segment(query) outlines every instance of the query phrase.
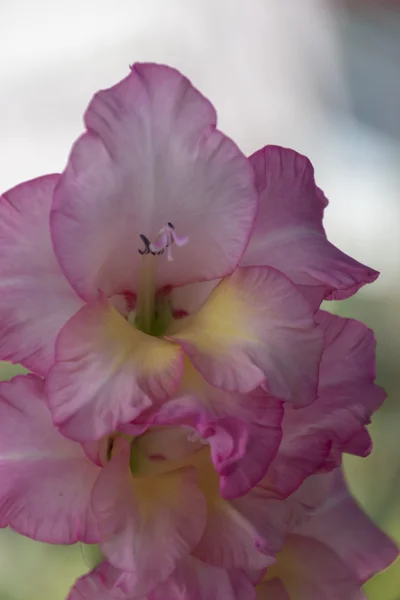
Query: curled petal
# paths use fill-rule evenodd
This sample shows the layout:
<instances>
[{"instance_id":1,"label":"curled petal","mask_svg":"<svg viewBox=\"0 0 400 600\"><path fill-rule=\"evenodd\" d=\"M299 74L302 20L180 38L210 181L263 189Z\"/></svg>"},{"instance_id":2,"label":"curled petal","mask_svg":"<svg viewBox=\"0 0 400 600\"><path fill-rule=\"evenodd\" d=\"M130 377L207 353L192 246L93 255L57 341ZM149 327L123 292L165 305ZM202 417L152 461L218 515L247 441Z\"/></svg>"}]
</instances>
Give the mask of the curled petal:
<instances>
[{"instance_id":1,"label":"curled petal","mask_svg":"<svg viewBox=\"0 0 400 600\"><path fill-rule=\"evenodd\" d=\"M49 175L22 184L3 194L0 199L0 359L22 364L41 375L45 375L54 360L54 348L56 336L64 324L82 305L82 301L76 294L65 277L55 257L49 231L49 216L53 192L59 175Z\"/></svg>"},{"instance_id":2,"label":"curled petal","mask_svg":"<svg viewBox=\"0 0 400 600\"><path fill-rule=\"evenodd\" d=\"M92 571L79 578L75 583L66 600L129 600L125 593L117 588L113 588L118 579L120 572L107 562L104 562Z\"/></svg>"},{"instance_id":3,"label":"curled petal","mask_svg":"<svg viewBox=\"0 0 400 600\"><path fill-rule=\"evenodd\" d=\"M95 95L85 114L86 133L75 143L67 166L56 189L51 219L53 241L60 263L75 289L87 300L100 288L108 295L136 289L142 257L139 251L147 251L143 238L154 243L162 228L171 224L174 234L174 260L168 261L168 251L158 257L157 286L177 285L220 277L230 272L238 264L250 236L258 203L253 171L249 162L232 141L215 128L216 114L210 103L179 72L165 66L153 64L135 64L127 77L116 85ZM189 241L183 248L177 247L177 242L187 237Z\"/></svg>"},{"instance_id":4,"label":"curled petal","mask_svg":"<svg viewBox=\"0 0 400 600\"><path fill-rule=\"evenodd\" d=\"M322 299L341 299L349 297L365 284L373 282L378 276L378 272L357 262L328 242L322 223L324 209L328 203L321 190L315 184L313 167L307 158L292 150L275 146L266 146L250 157L255 172L257 188L260 194L260 206L252 238L241 262L242 266L255 265L266 265L274 267L288 276L294 283L304 286L306 294L310 296L313 304L318 307Z\"/></svg>"},{"instance_id":5,"label":"curled petal","mask_svg":"<svg viewBox=\"0 0 400 600\"><path fill-rule=\"evenodd\" d=\"M185 375L183 387L188 386L187 394L183 393L176 398L164 404L155 417L155 422L161 424L188 426L197 432L199 439L210 445L213 464L220 477L220 493L225 498L233 498L245 494L263 478L276 454L282 437L281 426L283 411L282 403L270 397L261 389L246 395L228 393L207 384L194 370L188 379Z\"/></svg>"},{"instance_id":6,"label":"curled petal","mask_svg":"<svg viewBox=\"0 0 400 600\"><path fill-rule=\"evenodd\" d=\"M94 543L98 541L97 528L90 506L91 491L100 471L88 458L80 445L65 438L54 428L45 400L42 380L32 375L24 375L0 384L0 527L9 525L18 532L39 541L57 544L69 544L79 541Z\"/></svg>"},{"instance_id":7,"label":"curled petal","mask_svg":"<svg viewBox=\"0 0 400 600\"><path fill-rule=\"evenodd\" d=\"M49 374L46 385L50 408L54 421L65 436L82 441L96 440L134 419L155 402L161 402L170 396L179 385L183 367L183 359L179 348L165 341L145 334L131 326L111 305L103 296L82 308L65 326L57 339L56 352L56 362Z\"/></svg>"},{"instance_id":8,"label":"curled petal","mask_svg":"<svg viewBox=\"0 0 400 600\"><path fill-rule=\"evenodd\" d=\"M320 367L318 398L312 405L296 410L286 407L283 423L283 438L279 453L272 465L267 477L271 484L285 496L293 492L307 476L321 469L332 469L340 465L344 451L362 456L367 455L371 449L371 442L366 426L370 422L372 414L380 407L386 396L383 389L374 384L375 370L375 342L373 334L366 326L352 319L344 319L320 310L315 317L325 334L325 346Z\"/></svg>"},{"instance_id":9,"label":"curled petal","mask_svg":"<svg viewBox=\"0 0 400 600\"><path fill-rule=\"evenodd\" d=\"M297 405L307 405L315 400L319 365L323 341L322 335L315 323L309 305L302 295L285 276L273 269L256 267L238 269L230 276L221 281L198 312L175 322L168 334L170 338L179 343L190 358L195 368L199 370L211 385L233 392L247 393L262 385L274 396L280 399L292 401Z\"/></svg>"}]
</instances>

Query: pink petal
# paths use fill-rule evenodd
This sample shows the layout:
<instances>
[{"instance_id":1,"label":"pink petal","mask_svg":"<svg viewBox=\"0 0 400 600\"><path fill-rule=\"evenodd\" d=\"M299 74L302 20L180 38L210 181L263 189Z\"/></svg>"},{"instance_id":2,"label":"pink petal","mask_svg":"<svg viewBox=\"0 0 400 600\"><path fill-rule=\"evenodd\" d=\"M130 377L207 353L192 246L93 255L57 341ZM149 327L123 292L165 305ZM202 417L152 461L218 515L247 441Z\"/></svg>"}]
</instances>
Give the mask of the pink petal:
<instances>
[{"instance_id":1,"label":"pink petal","mask_svg":"<svg viewBox=\"0 0 400 600\"><path fill-rule=\"evenodd\" d=\"M179 562L190 553L199 541L205 527L206 515L206 507L204 497L197 485L196 471L190 468L182 469L156 477L138 478L132 477L129 466L129 452L123 451L104 468L94 488L92 506L98 522L101 547L111 564L118 568L133 573L135 580L135 592L137 596L144 595L154 588L158 583L167 579Z\"/></svg>"},{"instance_id":2,"label":"pink petal","mask_svg":"<svg viewBox=\"0 0 400 600\"><path fill-rule=\"evenodd\" d=\"M176 321L167 336L178 342L189 356L195 368L199 370L211 385L233 392L247 393L266 381L267 390L276 398L293 401L298 405L307 405L315 399L319 364L323 341L321 332L315 324L309 304L285 276L273 269L256 267L237 270L218 285L197 313Z\"/></svg>"},{"instance_id":3,"label":"pink petal","mask_svg":"<svg viewBox=\"0 0 400 600\"><path fill-rule=\"evenodd\" d=\"M213 567L191 557L189 557L179 563L178 567L168 579L159 585L141 600L256 600L256 594L255 589L244 574L238 571L229 571ZM135 600L139 597L136 594L132 575L122 572L105 562L93 571L78 580L66 600ZM131 590L125 592L117 586L122 584L133 586Z\"/></svg>"},{"instance_id":4,"label":"pink petal","mask_svg":"<svg viewBox=\"0 0 400 600\"><path fill-rule=\"evenodd\" d=\"M184 375L181 393L177 398L164 404L154 418L155 424L188 426L197 431L199 437L210 445L213 464L220 477L220 493L226 499L243 495L256 485L265 475L271 462L275 456L282 437L281 426L283 411L282 403L268 396L265 391L258 389L247 395L228 393L207 384L198 373L190 370L188 376Z\"/></svg>"},{"instance_id":5,"label":"pink petal","mask_svg":"<svg viewBox=\"0 0 400 600\"><path fill-rule=\"evenodd\" d=\"M367 455L371 449L371 440L365 427L370 421L372 414L380 407L386 396L384 391L373 383L375 375L375 341L372 333L366 326L352 319L344 319L319 310L316 319L325 333L325 347L321 362L318 395L318 399L310 406L295 410L286 405L283 423L283 439L277 456L273 462L267 475L268 483L280 497L286 497L299 487L304 479L320 469L331 469L340 466L343 452L348 452L363 456Z\"/></svg>"},{"instance_id":6,"label":"pink petal","mask_svg":"<svg viewBox=\"0 0 400 600\"><path fill-rule=\"evenodd\" d=\"M56 362L49 374L46 386L50 407L54 421L65 436L82 441L96 440L113 431L123 424L131 421L152 405L152 400L159 402L167 398L178 387L183 368L183 359L178 347L158 338L149 336L135 329L118 313L103 296L88 304L75 315L62 330L57 340L56 351Z\"/></svg>"},{"instance_id":7,"label":"pink petal","mask_svg":"<svg viewBox=\"0 0 400 600\"><path fill-rule=\"evenodd\" d=\"M362 285L373 282L379 275L376 271L359 263L339 250L328 241L322 224L323 214L327 201L320 189L315 184L313 167L308 159L295 151L275 146L266 146L252 155L251 159L256 177L256 184L260 194L260 207L251 241L241 262L242 266L265 265L272 266L284 273L296 284L319 287L321 294L319 299L313 297L317 307L322 298L331 299L340 299L352 296Z\"/></svg>"},{"instance_id":8,"label":"pink petal","mask_svg":"<svg viewBox=\"0 0 400 600\"><path fill-rule=\"evenodd\" d=\"M77 580L66 600L151 600L148 596L140 598L135 594L127 593L117 586L134 586L134 578L132 574L121 571L112 566L109 562L105 561L88 573Z\"/></svg>"},{"instance_id":9,"label":"pink petal","mask_svg":"<svg viewBox=\"0 0 400 600\"><path fill-rule=\"evenodd\" d=\"M325 503L311 520L300 528L299 532L320 541L335 552L343 561L359 583L363 584L374 575L388 567L398 556L398 550L395 545L373 522L352 497L349 493L340 468L333 475L334 484L330 495Z\"/></svg>"},{"instance_id":10,"label":"pink petal","mask_svg":"<svg viewBox=\"0 0 400 600\"><path fill-rule=\"evenodd\" d=\"M317 311L316 320L324 330L325 342L325 347L321 363L320 378L320 387L325 388L329 386L341 385L345 383L372 383L376 377L375 353L376 343L373 332L363 324L353 319L346 319L329 313L325 311Z\"/></svg>"},{"instance_id":11,"label":"pink petal","mask_svg":"<svg viewBox=\"0 0 400 600\"><path fill-rule=\"evenodd\" d=\"M284 434L278 453L268 469L266 476L259 485L275 497L283 499L293 494L310 475L312 475L325 466L332 449L332 443L322 435L308 434L296 436L289 436Z\"/></svg>"},{"instance_id":12,"label":"pink petal","mask_svg":"<svg viewBox=\"0 0 400 600\"><path fill-rule=\"evenodd\" d=\"M216 423L215 430L208 438L211 448L211 454L214 466L220 477L220 488L221 496L227 499L235 498L245 494L261 481L266 474L269 466L278 450L282 435L280 425L280 419L275 420L279 412L274 410L273 414L275 421L268 426L254 424L245 424L236 419L225 418Z\"/></svg>"},{"instance_id":13,"label":"pink petal","mask_svg":"<svg viewBox=\"0 0 400 600\"><path fill-rule=\"evenodd\" d=\"M80 445L64 438L53 426L44 398L42 380L32 375L24 375L0 384L0 527L9 525L20 533L36 540L57 544L70 544L80 540L91 544L98 541L97 528L89 505L92 488L100 470L87 457Z\"/></svg>"},{"instance_id":14,"label":"pink petal","mask_svg":"<svg viewBox=\"0 0 400 600\"><path fill-rule=\"evenodd\" d=\"M257 600L292 600L288 593L284 585L281 580L277 579L272 579L263 583L259 586L257 588L258 591Z\"/></svg>"},{"instance_id":15,"label":"pink petal","mask_svg":"<svg viewBox=\"0 0 400 600\"><path fill-rule=\"evenodd\" d=\"M174 245L174 261L168 262L166 252L158 258L157 285L161 287L220 277L232 271L240 259L250 236L258 201L251 165L230 139L215 129L216 115L212 106L179 72L164 66L153 64L135 64L127 77L115 86L95 95L85 115L87 131L74 145L68 165L56 190L52 215L52 233L57 256L74 288L87 300L100 288L108 295L136 288L142 259L138 251L144 249L141 234L154 243L161 228L172 222L176 235L190 239L182 249Z\"/></svg>"},{"instance_id":16,"label":"pink petal","mask_svg":"<svg viewBox=\"0 0 400 600\"><path fill-rule=\"evenodd\" d=\"M281 580L288 592L290 600L367 600L358 583L343 561L330 549L319 542L300 535L291 535L286 540L283 552L279 555L277 563L272 569L270 575L273 579L277 577ZM265 595L260 595L260 600L264 600Z\"/></svg>"},{"instance_id":17,"label":"pink petal","mask_svg":"<svg viewBox=\"0 0 400 600\"><path fill-rule=\"evenodd\" d=\"M117 600L118 594L121 599L126 597L122 591L116 590L112 593L112 587L119 571L106 562L95 569L79 578L75 583L66 600Z\"/></svg>"},{"instance_id":18,"label":"pink petal","mask_svg":"<svg viewBox=\"0 0 400 600\"><path fill-rule=\"evenodd\" d=\"M194 553L198 558L212 565L230 569L239 569L245 571L256 571L264 569L275 562L276 553L280 551L290 522L291 508L287 503L272 499L261 488L257 487L244 496L228 502L216 495L207 494L208 506L208 515L207 524L203 536Z\"/></svg>"},{"instance_id":19,"label":"pink petal","mask_svg":"<svg viewBox=\"0 0 400 600\"><path fill-rule=\"evenodd\" d=\"M49 175L22 184L5 193L0 199L0 250L1 254L0 275L0 359L22 364L28 368L40 374L46 374L54 359L54 345L57 334L66 321L82 306L82 302L72 289L62 272L53 251L49 228L49 216L53 191L59 175Z\"/></svg>"},{"instance_id":20,"label":"pink petal","mask_svg":"<svg viewBox=\"0 0 400 600\"><path fill-rule=\"evenodd\" d=\"M208 565L199 560L189 557L180 563L174 573L168 581L160 586L154 593L150 595L151 600L256 600L256 592L254 587L243 573L236 571L229 571Z\"/></svg>"}]
</instances>

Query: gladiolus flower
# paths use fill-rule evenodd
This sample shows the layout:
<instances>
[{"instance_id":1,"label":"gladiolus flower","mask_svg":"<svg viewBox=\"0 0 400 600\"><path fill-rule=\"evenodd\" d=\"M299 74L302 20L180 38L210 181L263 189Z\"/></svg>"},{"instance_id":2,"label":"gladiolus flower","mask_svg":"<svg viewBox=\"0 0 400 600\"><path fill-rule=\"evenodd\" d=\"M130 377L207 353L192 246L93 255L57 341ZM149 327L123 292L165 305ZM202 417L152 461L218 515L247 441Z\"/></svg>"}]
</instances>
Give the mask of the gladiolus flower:
<instances>
[{"instance_id":1,"label":"gladiolus flower","mask_svg":"<svg viewBox=\"0 0 400 600\"><path fill-rule=\"evenodd\" d=\"M77 582L68 600L257 600L353 600L361 598L360 586L374 573L388 565L397 553L391 542L373 526L348 495L339 469L344 451L365 457L372 447L366 425L384 400L385 392L375 384L375 343L372 332L355 320L338 318L320 310L322 300L347 298L379 274L342 253L327 240L322 222L327 200L315 182L310 161L292 150L267 145L248 158L217 128L214 107L178 71L156 64L135 64L124 81L95 95L84 116L86 132L75 142L64 173L44 176L13 188L0 197L0 359L22 364L34 373L0 384L0 523L38 541L60 544L98 543L105 560Z\"/></svg>"}]
</instances>

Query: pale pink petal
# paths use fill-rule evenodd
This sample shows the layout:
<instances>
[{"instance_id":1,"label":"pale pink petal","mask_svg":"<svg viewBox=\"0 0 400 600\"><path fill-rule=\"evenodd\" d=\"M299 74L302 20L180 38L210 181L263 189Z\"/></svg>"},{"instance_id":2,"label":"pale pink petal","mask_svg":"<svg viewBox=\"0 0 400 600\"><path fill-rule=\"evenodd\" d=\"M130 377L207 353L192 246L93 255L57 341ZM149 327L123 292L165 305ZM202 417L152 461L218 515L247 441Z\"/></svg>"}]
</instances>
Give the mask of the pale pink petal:
<instances>
[{"instance_id":1,"label":"pale pink petal","mask_svg":"<svg viewBox=\"0 0 400 600\"><path fill-rule=\"evenodd\" d=\"M216 115L212 106L179 72L165 66L153 64L135 64L127 77L115 86L95 95L85 115L87 131L75 144L67 167L56 190L51 218L53 239L57 256L73 286L86 298L91 297L99 287L107 294L136 289L142 257L139 251L146 249L140 235L154 243L161 229L171 223L177 236L189 238L187 244L180 249L175 242L172 250L173 260L168 262L168 252L158 257L157 286L176 285L220 277L232 271L240 259L250 236L257 208L258 198L254 184L254 174L249 161L231 140L215 129Z\"/></svg>"},{"instance_id":2,"label":"pale pink petal","mask_svg":"<svg viewBox=\"0 0 400 600\"><path fill-rule=\"evenodd\" d=\"M183 367L183 358L178 347L158 338L147 335L131 326L111 305L104 296L84 306L65 326L58 337L56 347L56 362L49 374L46 385L50 408L55 423L66 436L81 441L96 440L118 428L122 424L130 422L155 402L159 402L169 397L179 385Z\"/></svg>"},{"instance_id":3,"label":"pale pink petal","mask_svg":"<svg viewBox=\"0 0 400 600\"><path fill-rule=\"evenodd\" d=\"M263 384L272 395L280 399L292 401L297 405L307 405L315 400L319 365L323 341L321 332L315 324L309 304L286 277L274 269L256 267L237 270L218 285L197 313L176 321L167 333L169 338L178 342L189 356L195 368L199 370L210 384L228 391L246 393Z\"/></svg>"},{"instance_id":4,"label":"pale pink petal","mask_svg":"<svg viewBox=\"0 0 400 600\"><path fill-rule=\"evenodd\" d=\"M272 266L284 273L293 281L304 286L317 286L321 294L313 299L317 306L322 298L333 299L340 299L352 296L362 285L374 281L378 275L376 271L359 263L339 250L328 241L322 224L323 214L327 201L320 189L315 184L313 167L307 158L292 150L275 146L266 146L252 155L251 159L256 177L256 182L260 195L260 206L254 231L249 245L241 262L242 266L265 265Z\"/></svg>"},{"instance_id":5,"label":"pale pink petal","mask_svg":"<svg viewBox=\"0 0 400 600\"><path fill-rule=\"evenodd\" d=\"M77 580L66 600L154 600L153 595L145 596L139 598L135 591L135 578L133 574L128 572L124 572L112 566L108 561L104 561L93 570Z\"/></svg>"},{"instance_id":6,"label":"pale pink petal","mask_svg":"<svg viewBox=\"0 0 400 600\"><path fill-rule=\"evenodd\" d=\"M115 583L117 582L121 572L113 567L106 561L98 566L92 571L79 578L75 583L70 592L66 600L129 600L126 594L120 589L114 587Z\"/></svg>"},{"instance_id":7,"label":"pale pink petal","mask_svg":"<svg viewBox=\"0 0 400 600\"><path fill-rule=\"evenodd\" d=\"M97 529L90 506L91 490L100 471L87 457L80 444L67 440L54 427L45 402L42 380L33 375L24 375L0 384L0 527L9 525L20 533L36 540L57 544L70 544L80 540L89 543L98 542Z\"/></svg>"},{"instance_id":8,"label":"pale pink petal","mask_svg":"<svg viewBox=\"0 0 400 600\"><path fill-rule=\"evenodd\" d=\"M154 418L154 423L166 425L187 425L197 432L199 438L210 445L213 464L220 477L220 493L225 498L231 498L243 495L256 485L265 475L271 462L275 456L282 438L281 426L283 411L282 403L268 396L265 391L259 389L247 395L229 393L208 385L197 372L191 372L188 378L184 375L181 395L177 393L177 398L164 404Z\"/></svg>"},{"instance_id":9,"label":"pale pink petal","mask_svg":"<svg viewBox=\"0 0 400 600\"><path fill-rule=\"evenodd\" d=\"M343 452L349 452L362 456L367 455L371 449L371 441L365 427L370 421L372 414L380 407L386 396L384 390L374 384L375 370L375 342L373 334L366 326L352 319L344 319L319 310L316 319L325 333L325 346L320 367L318 398L312 405L296 410L286 407L283 422L283 438L279 453L271 467L267 477L271 483L285 495L292 493L308 475L322 468L331 469L340 466Z\"/></svg>"},{"instance_id":10,"label":"pale pink petal","mask_svg":"<svg viewBox=\"0 0 400 600\"><path fill-rule=\"evenodd\" d=\"M261 481L266 474L269 466L278 450L282 435L280 425L279 411L272 411L274 419L269 426L258 425L254 423L246 424L236 419L230 418L222 419L215 424L214 429L205 438L209 441L211 448L211 454L214 466L220 477L220 490L222 497L229 499L238 497L245 494Z\"/></svg>"},{"instance_id":11,"label":"pale pink petal","mask_svg":"<svg viewBox=\"0 0 400 600\"><path fill-rule=\"evenodd\" d=\"M192 557L188 557L179 563L177 568L167 580L156 587L144 597L138 598L135 588L134 575L127 573L123 573L106 562L102 564L90 573L80 578L75 584L66 600L256 600L256 590L245 575L239 571L229 571L208 565Z\"/></svg>"},{"instance_id":12,"label":"pale pink petal","mask_svg":"<svg viewBox=\"0 0 400 600\"><path fill-rule=\"evenodd\" d=\"M275 458L272 462L265 477L260 484L261 487L275 497L283 499L289 496L298 489L305 480L319 470L325 467L332 450L332 443L326 436L306 433L304 436L300 435L289 436L284 434L279 449Z\"/></svg>"},{"instance_id":13,"label":"pale pink petal","mask_svg":"<svg viewBox=\"0 0 400 600\"><path fill-rule=\"evenodd\" d=\"M53 251L49 228L49 217L53 191L59 175L49 175L44 177L23 183L0 196L0 359L22 364L28 368L40 374L46 374L54 359L54 345L57 334L66 321L82 306L82 302L74 292L61 270Z\"/></svg>"},{"instance_id":14,"label":"pale pink petal","mask_svg":"<svg viewBox=\"0 0 400 600\"><path fill-rule=\"evenodd\" d=\"M354 574L354 578L361 584L390 565L398 557L398 550L395 545L373 522L352 497L349 493L341 471L338 469L333 476L334 483L333 488L328 498L313 518L299 529L300 533L316 539L325 544L339 555L350 571Z\"/></svg>"},{"instance_id":15,"label":"pale pink petal","mask_svg":"<svg viewBox=\"0 0 400 600\"><path fill-rule=\"evenodd\" d=\"M325 388L329 386L343 385L345 383L373 383L376 375L375 355L376 343L373 331L369 329L362 323L354 319L346 319L329 313L325 311L317 311L316 320L323 329L325 338L325 347L321 363L320 376L320 387Z\"/></svg>"},{"instance_id":16,"label":"pale pink petal","mask_svg":"<svg viewBox=\"0 0 400 600\"><path fill-rule=\"evenodd\" d=\"M292 600L288 593L284 585L280 579L272 579L268 581L261 584L257 587L258 594L257 596L257 600ZM323 600L322 598L319 600Z\"/></svg>"},{"instance_id":17,"label":"pale pink petal","mask_svg":"<svg viewBox=\"0 0 400 600\"><path fill-rule=\"evenodd\" d=\"M289 535L286 541L283 552L278 556L277 562L271 570L271 574L267 573L272 579L279 578L283 583L288 592L290 600L367 600L362 592L359 584L349 569L347 564L341 560L337 554L320 542L300 535ZM264 600L266 596L261 595L259 600Z\"/></svg>"},{"instance_id":18,"label":"pale pink petal","mask_svg":"<svg viewBox=\"0 0 400 600\"><path fill-rule=\"evenodd\" d=\"M149 596L149 600L256 600L256 592L254 587L243 573L236 571L230 571L208 565L197 559L190 557L180 563L174 573L167 582L161 585Z\"/></svg>"},{"instance_id":19,"label":"pale pink petal","mask_svg":"<svg viewBox=\"0 0 400 600\"><path fill-rule=\"evenodd\" d=\"M288 503L273 499L263 489L256 487L243 497L228 501L222 499L216 494L210 494L210 478L205 482L208 486L208 516L206 528L202 538L194 553L198 558L212 565L230 569L238 569L246 571L259 571L274 563L276 554L281 548L291 520L291 507Z\"/></svg>"},{"instance_id":20,"label":"pale pink petal","mask_svg":"<svg viewBox=\"0 0 400 600\"><path fill-rule=\"evenodd\" d=\"M188 555L198 543L205 527L206 515L206 507L205 500L197 484L196 470L191 468L182 469L156 477L132 477L130 469L130 459L129 452L123 451L113 459L103 470L94 488L92 506L98 522L101 548L111 564L120 569L131 572L135 577L135 593L139 596L144 595L158 583L166 580L176 567L179 561Z\"/></svg>"}]
</instances>

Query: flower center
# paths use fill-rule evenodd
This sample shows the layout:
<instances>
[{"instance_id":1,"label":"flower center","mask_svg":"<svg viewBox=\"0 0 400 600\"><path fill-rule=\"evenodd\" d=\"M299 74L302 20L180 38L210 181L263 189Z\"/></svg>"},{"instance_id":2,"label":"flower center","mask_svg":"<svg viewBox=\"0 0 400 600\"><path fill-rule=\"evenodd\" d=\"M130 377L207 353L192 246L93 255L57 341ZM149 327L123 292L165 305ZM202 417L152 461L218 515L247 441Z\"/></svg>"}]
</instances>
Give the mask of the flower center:
<instances>
[{"instance_id":1,"label":"flower center","mask_svg":"<svg viewBox=\"0 0 400 600\"><path fill-rule=\"evenodd\" d=\"M139 254L143 255L137 289L137 294L136 309L134 315L134 323L137 328L146 333L152 335L157 336L161 335L168 325L172 317L171 310L166 295L159 294L156 298L156 281L158 262L157 257L167 252L167 260L171 262L173 260L172 253L172 248L173 244L180 247L186 244L189 238L185 236L178 236L172 223L170 221L160 229L155 238L154 241L150 241L143 233L139 235L145 247L138 249Z\"/></svg>"}]
</instances>

